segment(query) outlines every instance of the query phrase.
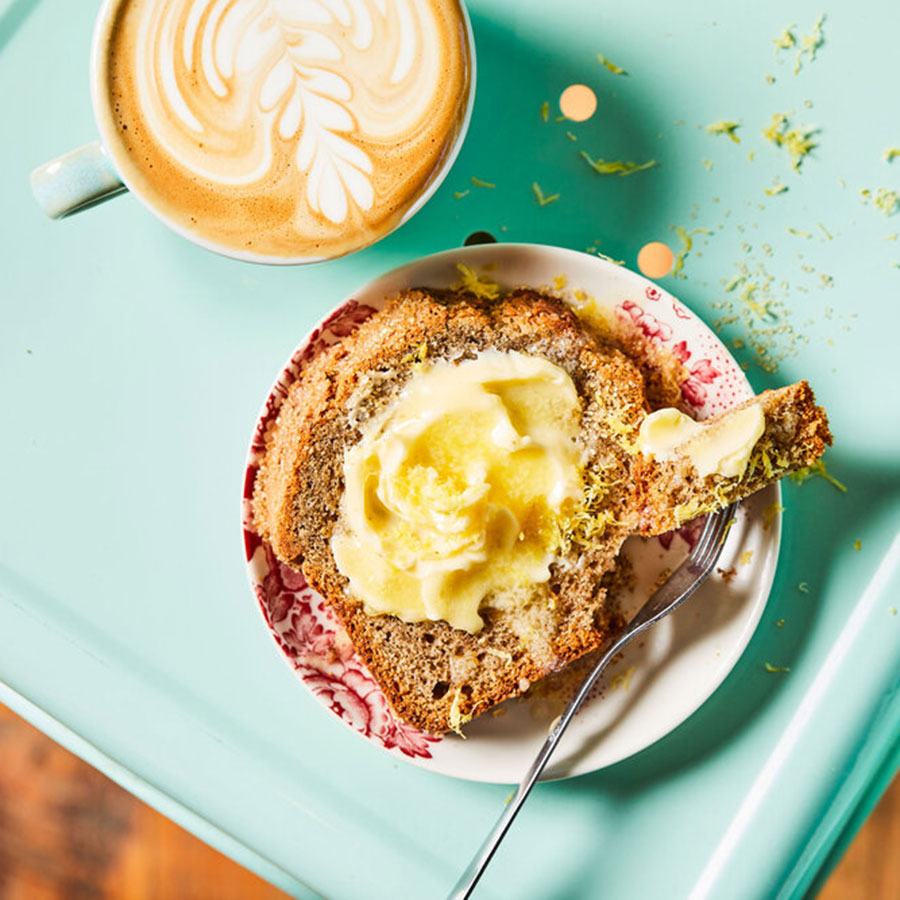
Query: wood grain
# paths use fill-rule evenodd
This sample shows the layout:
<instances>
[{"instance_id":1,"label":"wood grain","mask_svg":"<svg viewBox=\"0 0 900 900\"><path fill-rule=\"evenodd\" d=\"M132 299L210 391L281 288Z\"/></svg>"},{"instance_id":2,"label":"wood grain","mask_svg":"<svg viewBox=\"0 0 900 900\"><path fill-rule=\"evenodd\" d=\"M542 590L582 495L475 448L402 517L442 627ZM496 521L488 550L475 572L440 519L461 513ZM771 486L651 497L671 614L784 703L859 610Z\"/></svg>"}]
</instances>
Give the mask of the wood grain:
<instances>
[{"instance_id":1,"label":"wood grain","mask_svg":"<svg viewBox=\"0 0 900 900\"><path fill-rule=\"evenodd\" d=\"M136 799L0 704L0 900L204 900L282 900L288 896L225 857ZM819 900L897 900L900 896L900 868L895 851L900 847L900 779L899 775L869 818L819 896Z\"/></svg>"},{"instance_id":2,"label":"wood grain","mask_svg":"<svg viewBox=\"0 0 900 900\"><path fill-rule=\"evenodd\" d=\"M224 856L132 796L0 704L0 900L185 900L217 898L224 900L277 900L288 896Z\"/></svg>"}]
</instances>

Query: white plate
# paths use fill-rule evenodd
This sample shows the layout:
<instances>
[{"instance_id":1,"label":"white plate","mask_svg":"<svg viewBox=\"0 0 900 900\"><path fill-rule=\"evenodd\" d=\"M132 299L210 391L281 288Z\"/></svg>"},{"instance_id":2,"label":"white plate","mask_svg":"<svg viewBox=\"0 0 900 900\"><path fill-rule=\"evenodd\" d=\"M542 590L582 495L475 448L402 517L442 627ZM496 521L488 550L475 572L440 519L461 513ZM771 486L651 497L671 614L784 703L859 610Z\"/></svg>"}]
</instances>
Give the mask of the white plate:
<instances>
[{"instance_id":1,"label":"white plate","mask_svg":"<svg viewBox=\"0 0 900 900\"><path fill-rule=\"evenodd\" d=\"M241 514L250 583L269 630L301 681L325 707L377 747L431 771L477 781L518 783L562 707L561 694L545 696L539 682L530 696L503 704L501 715L487 713L465 727L466 741L454 735L437 738L419 732L394 718L379 687L353 653L346 635L320 596L313 592L300 576L278 563L252 527L248 504L265 436L291 383L314 356L349 333L399 290L413 286L448 287L459 282L458 262L467 265L506 288L525 285L553 291L571 303L586 293L605 314L630 319L649 341L659 342L681 357L690 373L681 393L702 419L753 395L741 368L713 333L680 302L643 277L596 257L556 247L521 244L490 244L457 249L429 256L389 272L357 291L307 336L284 367L264 405L249 451ZM776 569L781 517L763 514L780 501L780 489L773 485L743 503L727 538L718 568L735 573L728 578L716 573L689 602L653 628L612 666L567 732L544 779L556 779L587 773L617 762L653 744L689 717L719 686L745 649L761 616ZM619 599L627 613L640 607L663 569L675 567L687 553L696 525L662 538L630 540L625 544L638 576L634 589Z\"/></svg>"}]
</instances>

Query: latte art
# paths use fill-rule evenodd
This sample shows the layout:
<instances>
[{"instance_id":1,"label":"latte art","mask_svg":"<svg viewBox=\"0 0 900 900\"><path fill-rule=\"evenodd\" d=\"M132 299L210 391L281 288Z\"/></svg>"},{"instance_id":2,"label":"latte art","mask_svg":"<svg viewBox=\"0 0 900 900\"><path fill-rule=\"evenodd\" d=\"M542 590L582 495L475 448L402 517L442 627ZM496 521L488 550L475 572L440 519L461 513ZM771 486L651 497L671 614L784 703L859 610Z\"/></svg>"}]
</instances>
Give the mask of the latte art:
<instances>
[{"instance_id":1,"label":"latte art","mask_svg":"<svg viewBox=\"0 0 900 900\"><path fill-rule=\"evenodd\" d=\"M435 176L459 133L467 101L469 63L460 10L455 0L127 0L122 6L110 38L107 78L119 139L127 152L126 174L166 199L164 212L211 241L256 255L332 257L366 244L394 228Z\"/></svg>"}]
</instances>

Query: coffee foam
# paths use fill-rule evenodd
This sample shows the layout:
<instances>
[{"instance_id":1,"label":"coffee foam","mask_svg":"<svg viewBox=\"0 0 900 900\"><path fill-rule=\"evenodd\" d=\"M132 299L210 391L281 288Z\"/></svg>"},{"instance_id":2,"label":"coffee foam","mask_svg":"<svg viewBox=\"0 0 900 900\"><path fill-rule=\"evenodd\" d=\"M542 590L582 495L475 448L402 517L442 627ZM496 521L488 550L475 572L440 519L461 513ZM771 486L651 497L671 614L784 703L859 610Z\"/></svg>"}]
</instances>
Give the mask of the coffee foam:
<instances>
[{"instance_id":1,"label":"coffee foam","mask_svg":"<svg viewBox=\"0 0 900 900\"><path fill-rule=\"evenodd\" d=\"M120 153L112 152L125 177L165 215L187 230L227 249L277 257L333 257L367 244L393 229L426 188L451 150L465 116L470 65L462 14L456 0L124 0L113 22L106 57L106 84Z\"/></svg>"}]
</instances>

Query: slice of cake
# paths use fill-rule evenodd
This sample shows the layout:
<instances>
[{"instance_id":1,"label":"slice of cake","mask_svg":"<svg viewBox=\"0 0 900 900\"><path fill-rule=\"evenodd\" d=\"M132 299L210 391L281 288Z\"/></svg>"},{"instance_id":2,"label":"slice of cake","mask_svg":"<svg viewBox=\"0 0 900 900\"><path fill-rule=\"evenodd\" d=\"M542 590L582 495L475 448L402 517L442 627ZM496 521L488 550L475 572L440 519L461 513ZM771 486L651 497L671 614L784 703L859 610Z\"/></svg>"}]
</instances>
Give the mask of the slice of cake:
<instances>
[{"instance_id":1,"label":"slice of cake","mask_svg":"<svg viewBox=\"0 0 900 900\"><path fill-rule=\"evenodd\" d=\"M291 389L270 435L252 500L256 527L284 563L301 571L341 619L355 648L400 718L427 731L439 734L526 690L532 682L601 646L620 623L607 596L622 543L630 533L653 534L759 488L790 469L811 464L831 438L805 383L755 399L751 412L707 424L665 423L659 412L649 416L642 375L627 355L595 338L561 301L522 289L494 301L454 292L408 291L314 360ZM713 456L740 457L747 443L746 458L721 465Z\"/></svg>"},{"instance_id":2,"label":"slice of cake","mask_svg":"<svg viewBox=\"0 0 900 900\"><path fill-rule=\"evenodd\" d=\"M750 495L788 473L814 464L833 441L824 411L816 405L814 395L806 380L780 389L768 391L719 416L698 424L674 410L660 410L647 417L641 427L637 446L645 451L638 454L632 467L639 533L646 535L662 534L701 514L713 511ZM654 443L662 452L646 452ZM654 424L661 434L653 436ZM679 433L684 439L670 440Z\"/></svg>"}]
</instances>

